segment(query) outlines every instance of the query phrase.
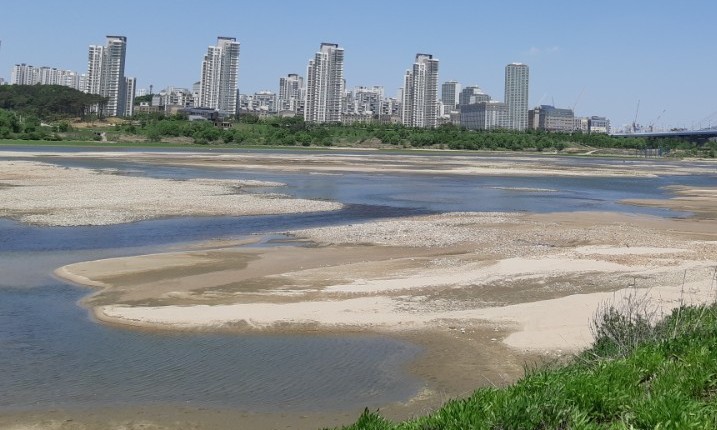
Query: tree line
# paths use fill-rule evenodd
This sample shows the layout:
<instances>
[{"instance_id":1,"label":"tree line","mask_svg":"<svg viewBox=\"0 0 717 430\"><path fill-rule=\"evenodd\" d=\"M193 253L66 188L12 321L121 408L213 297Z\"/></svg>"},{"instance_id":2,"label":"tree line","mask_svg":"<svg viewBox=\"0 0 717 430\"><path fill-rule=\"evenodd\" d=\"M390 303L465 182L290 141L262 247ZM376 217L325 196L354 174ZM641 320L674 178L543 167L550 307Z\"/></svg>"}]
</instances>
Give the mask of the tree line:
<instances>
[{"instance_id":1,"label":"tree line","mask_svg":"<svg viewBox=\"0 0 717 430\"><path fill-rule=\"evenodd\" d=\"M525 131L500 130L482 131L467 130L450 124L431 129L411 128L396 124L365 123L348 125L340 124L316 124L304 122L301 117L280 118L276 117L261 119L253 115L243 115L229 129L221 129L206 121L188 121L181 116L167 117L155 114L138 116L136 120L117 128L123 132L142 136L151 141L160 141L165 137L190 137L195 144L279 145L284 146L352 146L373 144L399 148L437 148L461 150L561 151L570 146L578 145L593 148L608 148L641 151L648 149L659 149L665 152L679 150L713 156L717 146L714 142L702 148L693 143L678 139L650 139L642 137L619 138L603 134L563 133L533 130Z\"/></svg>"},{"instance_id":2,"label":"tree line","mask_svg":"<svg viewBox=\"0 0 717 430\"><path fill-rule=\"evenodd\" d=\"M606 148L640 151L658 149L663 153L678 150L684 154L716 157L717 143L713 142L703 146L678 139L650 139L642 137L618 138L603 134L561 133L532 130L526 131L499 130L483 131L468 130L449 124L431 129L410 128L397 124L363 123L351 124L316 124L304 122L302 117L279 117L261 118L247 113L232 121L230 128L223 129L208 121L190 121L184 116L140 113L117 124L111 129L102 129L111 137L142 141L160 142L164 139L179 138L197 144L303 146L376 146L402 148L429 148L463 150L561 151L569 147ZM61 86L42 85L26 86L0 86L0 139L63 140L97 140L96 130L72 130L70 121L96 119L90 112L92 106L106 102L105 98Z\"/></svg>"}]
</instances>

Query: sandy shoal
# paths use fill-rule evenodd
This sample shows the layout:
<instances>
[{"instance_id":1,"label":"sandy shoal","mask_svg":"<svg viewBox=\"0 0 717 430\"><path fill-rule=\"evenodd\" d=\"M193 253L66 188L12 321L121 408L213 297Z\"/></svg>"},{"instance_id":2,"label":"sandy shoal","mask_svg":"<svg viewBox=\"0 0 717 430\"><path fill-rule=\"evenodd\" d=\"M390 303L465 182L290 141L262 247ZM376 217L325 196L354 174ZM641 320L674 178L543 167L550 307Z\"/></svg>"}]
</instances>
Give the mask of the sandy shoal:
<instances>
[{"instance_id":1,"label":"sandy shoal","mask_svg":"<svg viewBox=\"0 0 717 430\"><path fill-rule=\"evenodd\" d=\"M529 215L525 214L466 213L424 216L291 232L295 236L316 246L259 249L227 248L132 257L73 264L56 270L60 277L101 289L85 301L98 319L112 324L168 329L291 331L365 331L382 333L456 331L477 327L508 328L510 333L500 340L507 346L524 351L576 351L590 344L589 322L598 306L608 300L618 301L626 294L647 294L663 314L684 302L703 302L714 298L717 245L710 236L715 227L714 221L674 220L603 213Z\"/></svg>"},{"instance_id":2,"label":"sandy shoal","mask_svg":"<svg viewBox=\"0 0 717 430\"><path fill-rule=\"evenodd\" d=\"M524 213L459 213L395 219L290 232L298 245L255 249L221 243L180 252L118 258L73 264L56 270L57 276L97 289L83 301L98 321L118 326L142 329L220 331L269 334L372 333L398 338L423 346L426 352L409 364L409 370L425 380L425 388L412 399L382 408L385 417L403 419L433 410L448 399L467 395L480 386L509 384L523 375L524 365L578 351L591 343L590 321L598 308L607 302L620 303L624 296L648 297L658 317L681 305L715 300L717 254L716 221L707 219L671 219L603 213L528 214ZM307 427L295 416L285 424L309 429L316 423L353 423L361 411L313 416ZM248 415L250 426L278 428L281 417ZM90 423L91 417L71 415ZM216 428L231 428L231 422L224 423Z\"/></svg>"},{"instance_id":3,"label":"sandy shoal","mask_svg":"<svg viewBox=\"0 0 717 430\"><path fill-rule=\"evenodd\" d=\"M373 173L449 174L456 175L509 176L620 177L650 177L672 175L712 174L715 170L715 163L705 160L687 162L655 160L626 159L622 161L596 158L585 164L572 162L569 158L547 156L538 154L524 155L498 153L441 151L440 156L417 150L397 155L374 151L343 150L339 152L285 151L240 154L204 151L159 152L75 152L69 153L55 152L49 149L32 153L24 152L2 151L1 155L6 158L25 158L34 156L64 158L124 159L159 165L194 166L221 168L294 172L306 172L314 174Z\"/></svg>"},{"instance_id":4,"label":"sandy shoal","mask_svg":"<svg viewBox=\"0 0 717 430\"><path fill-rule=\"evenodd\" d=\"M279 187L285 184L273 182L231 180L195 179L183 181L130 176L114 170L94 170L79 168L63 168L52 164L21 160L6 161L0 160L0 217L13 218L25 223L49 226L106 225L164 217L187 216L233 216L279 214L337 210L342 207L340 203L291 198L280 194L262 194L248 192L253 187Z\"/></svg>"}]
</instances>

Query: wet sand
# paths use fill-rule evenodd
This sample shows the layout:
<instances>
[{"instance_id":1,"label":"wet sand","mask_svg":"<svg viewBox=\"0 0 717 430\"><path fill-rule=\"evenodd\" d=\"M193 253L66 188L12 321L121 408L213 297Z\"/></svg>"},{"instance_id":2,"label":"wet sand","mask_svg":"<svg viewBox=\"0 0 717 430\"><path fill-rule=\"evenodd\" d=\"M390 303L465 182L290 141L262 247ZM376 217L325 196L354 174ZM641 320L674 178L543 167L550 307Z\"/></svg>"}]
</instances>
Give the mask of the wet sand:
<instances>
[{"instance_id":1,"label":"wet sand","mask_svg":"<svg viewBox=\"0 0 717 430\"><path fill-rule=\"evenodd\" d=\"M576 351L589 345L588 321L600 303L630 291L629 287L648 287L668 311L686 290L692 295L681 299L700 301L710 298L717 245L709 239L716 224L706 220L692 222L602 213L527 215L521 214L464 213L427 216L289 232L312 245L263 249L226 248L111 259L74 264L57 269L56 275L79 284L102 288L84 301L98 320L113 324L155 329L285 332L372 332L397 334L406 331L447 332L472 326L510 328L515 332L503 341L510 347L533 352ZM694 240L701 234L707 234L708 240Z\"/></svg>"}]
</instances>

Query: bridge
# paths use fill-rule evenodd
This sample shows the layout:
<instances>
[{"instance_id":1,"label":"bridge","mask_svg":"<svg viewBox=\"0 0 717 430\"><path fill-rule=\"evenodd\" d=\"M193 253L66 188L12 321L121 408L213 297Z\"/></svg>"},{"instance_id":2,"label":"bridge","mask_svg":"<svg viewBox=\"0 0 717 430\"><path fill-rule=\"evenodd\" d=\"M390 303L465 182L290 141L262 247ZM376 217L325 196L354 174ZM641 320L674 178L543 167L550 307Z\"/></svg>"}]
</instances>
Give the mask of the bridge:
<instances>
[{"instance_id":1,"label":"bridge","mask_svg":"<svg viewBox=\"0 0 717 430\"><path fill-rule=\"evenodd\" d=\"M686 140L700 144L704 144L711 139L717 138L717 127L712 127L712 128L693 130L676 130L652 132L631 132L613 133L610 135L617 137L642 137L650 139L671 138Z\"/></svg>"}]
</instances>

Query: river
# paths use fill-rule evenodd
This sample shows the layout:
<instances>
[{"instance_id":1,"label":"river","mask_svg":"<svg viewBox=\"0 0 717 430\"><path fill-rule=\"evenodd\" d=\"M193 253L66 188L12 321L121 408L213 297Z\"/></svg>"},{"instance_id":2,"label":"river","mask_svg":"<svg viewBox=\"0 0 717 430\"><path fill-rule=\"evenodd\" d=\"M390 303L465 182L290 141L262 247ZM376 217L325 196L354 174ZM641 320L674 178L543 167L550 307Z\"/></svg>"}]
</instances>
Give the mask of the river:
<instances>
[{"instance_id":1,"label":"river","mask_svg":"<svg viewBox=\"0 0 717 430\"><path fill-rule=\"evenodd\" d=\"M125 330L98 324L77 303L88 291L53 278L52 270L66 264L109 257L175 250L210 239L233 239L256 234L280 234L288 230L439 212L476 211L612 211L667 216L685 216L689 214L619 204L622 199L670 197L663 187L670 185L717 186L716 175L668 176L651 178L495 177L412 174L321 174L231 170L214 168L158 166L140 162L102 158L36 157L31 159L66 166L100 169L113 168L128 174L184 180L194 178L255 179L287 183L280 192L297 197L338 201L347 205L342 211L293 215L238 217L172 218L101 227L41 227L24 225L11 220L0 220L0 394L0 411L35 410L74 406L201 405L256 411L340 410L366 406L375 407L416 395L423 382L405 371L405 365L422 352L416 345L385 337L372 335L328 336L237 335L186 333L173 334ZM285 242L268 240L257 246L284 246ZM591 159L564 159L561 163L591 163ZM4 150L34 150L23 146ZM44 153L49 148L33 148ZM260 189L253 192L277 191Z\"/></svg>"}]
</instances>

